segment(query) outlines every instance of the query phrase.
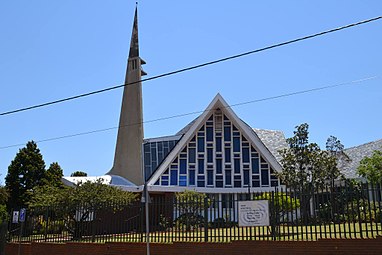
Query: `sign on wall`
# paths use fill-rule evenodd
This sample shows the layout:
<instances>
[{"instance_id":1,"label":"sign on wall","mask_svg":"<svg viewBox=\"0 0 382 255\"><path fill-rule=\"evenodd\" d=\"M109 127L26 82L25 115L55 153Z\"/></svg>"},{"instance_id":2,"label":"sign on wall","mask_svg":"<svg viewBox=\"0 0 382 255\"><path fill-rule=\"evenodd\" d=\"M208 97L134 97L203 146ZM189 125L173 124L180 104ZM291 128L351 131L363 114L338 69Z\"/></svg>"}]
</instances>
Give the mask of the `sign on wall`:
<instances>
[{"instance_id":1,"label":"sign on wall","mask_svg":"<svg viewBox=\"0 0 382 255\"><path fill-rule=\"evenodd\" d=\"M19 221L19 211L13 211L12 216L12 223L18 223Z\"/></svg>"},{"instance_id":2,"label":"sign on wall","mask_svg":"<svg viewBox=\"0 0 382 255\"><path fill-rule=\"evenodd\" d=\"M269 214L269 207L268 200L257 200L255 201L239 201L239 205L238 203L239 209L239 226L268 226L270 225Z\"/></svg>"},{"instance_id":3,"label":"sign on wall","mask_svg":"<svg viewBox=\"0 0 382 255\"><path fill-rule=\"evenodd\" d=\"M21 222L25 222L26 214L26 210L27 209L23 208L20 210L19 221Z\"/></svg>"}]
</instances>

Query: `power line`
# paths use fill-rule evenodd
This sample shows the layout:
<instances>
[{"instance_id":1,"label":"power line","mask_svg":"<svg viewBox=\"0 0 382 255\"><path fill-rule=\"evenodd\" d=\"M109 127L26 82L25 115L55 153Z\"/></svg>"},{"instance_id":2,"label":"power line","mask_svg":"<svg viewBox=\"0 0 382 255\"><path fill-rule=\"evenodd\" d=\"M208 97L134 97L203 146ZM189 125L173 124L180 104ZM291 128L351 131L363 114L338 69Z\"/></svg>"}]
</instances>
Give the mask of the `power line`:
<instances>
[{"instance_id":1,"label":"power line","mask_svg":"<svg viewBox=\"0 0 382 255\"><path fill-rule=\"evenodd\" d=\"M347 82L346 82L318 87L310 89L292 92L264 98L247 101L229 105L225 108L230 108L249 104L263 102L281 98L286 97L298 95L323 90L339 87L358 84L370 80L379 78L379 76L372 76ZM103 132L120 128L124 128L124 127L136 125L144 123L150 123L162 121L177 118L198 114L201 114L207 111L209 111L212 109L208 109L204 110L191 112L159 118L155 119L127 125L118 126L84 132L46 139L40 140L34 142L39 143L69 138L97 133ZM0 147L0 149L5 149L15 147L23 146L26 144L16 144Z\"/></svg>"},{"instance_id":2,"label":"power line","mask_svg":"<svg viewBox=\"0 0 382 255\"><path fill-rule=\"evenodd\" d=\"M216 60L211 61L185 68L165 73L155 76L144 79L140 81L123 84L110 87L69 97L35 105L17 109L4 112L0 113L0 116L3 116L34 109L43 107L68 101L97 94L105 92L127 86L133 85L140 82L144 82L157 79L192 70L215 64L238 58L257 53L290 44L309 39L342 30L363 24L371 22L378 20L382 18L382 15L377 17L339 27L328 30L310 35L287 41L265 47L258 49L227 57Z\"/></svg>"}]
</instances>

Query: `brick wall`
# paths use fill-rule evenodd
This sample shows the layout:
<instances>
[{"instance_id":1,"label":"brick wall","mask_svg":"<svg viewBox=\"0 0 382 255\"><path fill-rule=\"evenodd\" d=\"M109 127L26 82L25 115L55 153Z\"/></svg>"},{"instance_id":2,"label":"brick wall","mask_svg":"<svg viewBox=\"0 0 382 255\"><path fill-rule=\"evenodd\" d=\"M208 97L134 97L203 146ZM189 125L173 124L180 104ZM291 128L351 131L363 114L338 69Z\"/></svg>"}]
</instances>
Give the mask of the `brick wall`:
<instances>
[{"instance_id":1,"label":"brick wall","mask_svg":"<svg viewBox=\"0 0 382 255\"><path fill-rule=\"evenodd\" d=\"M285 255L290 254L294 255L317 254L323 255L328 254L344 254L348 255L357 254L382 254L382 237L375 239L362 239L347 240L335 239L331 240L307 241L239 241L228 243L188 243L160 244L154 243L150 245L151 251L151 255L169 255L173 254L190 255L200 254L207 255L236 255L259 254L270 254ZM31 244L21 244L21 253L23 255L85 255L141 255L146 254L146 244L142 243L107 243L103 244L83 243L68 243L64 244L42 243L33 243ZM5 255L18 255L18 244L6 244Z\"/></svg>"}]
</instances>

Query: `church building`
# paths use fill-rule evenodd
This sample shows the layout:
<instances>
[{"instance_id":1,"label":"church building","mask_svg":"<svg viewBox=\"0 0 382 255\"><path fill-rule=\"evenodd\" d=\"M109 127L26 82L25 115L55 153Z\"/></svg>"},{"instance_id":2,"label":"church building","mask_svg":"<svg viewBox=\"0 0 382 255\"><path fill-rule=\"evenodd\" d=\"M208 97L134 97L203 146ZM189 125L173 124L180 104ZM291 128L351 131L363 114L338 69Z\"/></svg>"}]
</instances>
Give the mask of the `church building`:
<instances>
[{"instance_id":1,"label":"church building","mask_svg":"<svg viewBox=\"0 0 382 255\"><path fill-rule=\"evenodd\" d=\"M254 129L240 119L220 94L216 94L203 113L174 135L163 137L144 139L143 124L142 95L142 87L141 78L146 74L141 67L146 63L140 57L139 53L137 9L136 8L134 20L122 102L114 160L111 170L105 176L89 177L64 177L63 182L70 186L80 181L103 179L104 183L118 186L126 190L137 192L141 192L145 184L150 192L157 193L173 193L188 189L211 194L240 193L260 191L270 191L282 185L276 174L282 170L281 157L278 151L288 147L283 132L279 131ZM358 159L354 164L360 163ZM382 145L382 139L378 144Z\"/></svg>"}]
</instances>

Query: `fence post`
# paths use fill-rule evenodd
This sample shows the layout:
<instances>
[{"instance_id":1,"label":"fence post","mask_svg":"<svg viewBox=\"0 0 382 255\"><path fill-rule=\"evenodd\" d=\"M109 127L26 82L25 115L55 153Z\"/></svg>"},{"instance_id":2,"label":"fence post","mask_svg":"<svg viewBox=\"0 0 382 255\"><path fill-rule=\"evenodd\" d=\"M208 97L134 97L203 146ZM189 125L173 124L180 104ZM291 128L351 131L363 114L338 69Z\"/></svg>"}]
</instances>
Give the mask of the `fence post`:
<instances>
[{"instance_id":1,"label":"fence post","mask_svg":"<svg viewBox=\"0 0 382 255\"><path fill-rule=\"evenodd\" d=\"M206 197L204 197L204 241L207 242L208 242L208 198Z\"/></svg>"},{"instance_id":2,"label":"fence post","mask_svg":"<svg viewBox=\"0 0 382 255\"><path fill-rule=\"evenodd\" d=\"M3 220L1 224L0 225L0 255L5 255L5 248L6 240L7 228L8 226L7 221Z\"/></svg>"},{"instance_id":3,"label":"fence post","mask_svg":"<svg viewBox=\"0 0 382 255\"><path fill-rule=\"evenodd\" d=\"M45 218L45 222L44 220L45 224L44 233L44 239L46 243L47 240L48 224L49 222L48 223L49 213L49 207L46 207Z\"/></svg>"},{"instance_id":4,"label":"fence post","mask_svg":"<svg viewBox=\"0 0 382 255\"><path fill-rule=\"evenodd\" d=\"M275 202L276 204L275 198L275 194L273 190L271 193L271 201L270 206L271 214L270 212L271 220L271 230L272 240L275 241L276 239L276 207Z\"/></svg>"},{"instance_id":5,"label":"fence post","mask_svg":"<svg viewBox=\"0 0 382 255\"><path fill-rule=\"evenodd\" d=\"M93 217L89 217L89 220L91 220L91 229L92 237L91 241L94 242L95 242L96 233L95 232L96 222L95 224L96 218L96 214L97 206L98 205L94 206L93 215Z\"/></svg>"},{"instance_id":6,"label":"fence post","mask_svg":"<svg viewBox=\"0 0 382 255\"><path fill-rule=\"evenodd\" d=\"M144 231L145 227L144 229L145 223L145 204L143 203L141 203L141 208L140 212L141 222L140 230L141 234L141 240L139 241L143 242L144 238Z\"/></svg>"}]
</instances>

